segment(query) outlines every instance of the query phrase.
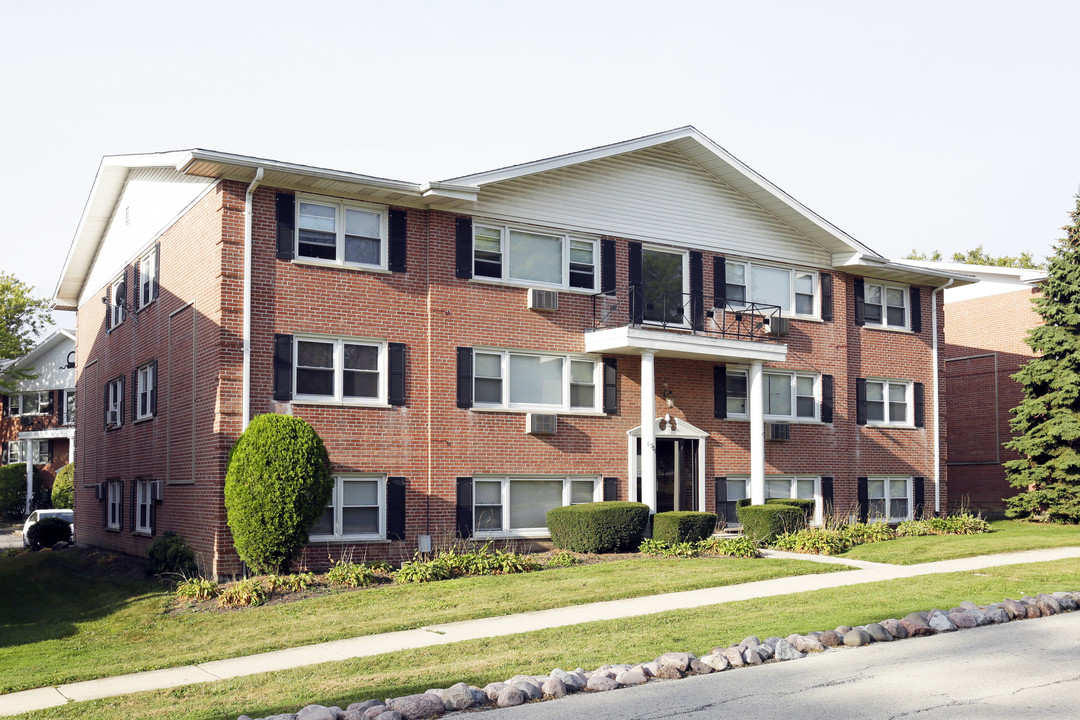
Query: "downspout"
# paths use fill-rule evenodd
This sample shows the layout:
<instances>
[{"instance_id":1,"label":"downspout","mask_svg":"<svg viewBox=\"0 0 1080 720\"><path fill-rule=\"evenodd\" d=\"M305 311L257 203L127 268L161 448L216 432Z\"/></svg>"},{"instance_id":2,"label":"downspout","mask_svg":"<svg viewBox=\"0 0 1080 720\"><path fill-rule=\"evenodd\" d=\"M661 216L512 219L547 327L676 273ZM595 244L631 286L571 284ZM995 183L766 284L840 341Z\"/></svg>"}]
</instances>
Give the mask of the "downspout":
<instances>
[{"instance_id":1,"label":"downspout","mask_svg":"<svg viewBox=\"0 0 1080 720\"><path fill-rule=\"evenodd\" d=\"M931 295L932 331L933 399L934 435L933 443L934 485L935 498L934 503L935 514L939 514L941 510L940 504L941 490L941 440L940 417L940 385L938 355L938 319L936 294L954 284L954 279L950 278L946 284L932 290Z\"/></svg>"},{"instance_id":2,"label":"downspout","mask_svg":"<svg viewBox=\"0 0 1080 720\"><path fill-rule=\"evenodd\" d=\"M253 194L263 179L264 169L259 167L252 182L247 189L245 200L244 251L242 327L243 358L242 365L242 432L247 428L250 421L251 367L251 312L252 274Z\"/></svg>"}]
</instances>

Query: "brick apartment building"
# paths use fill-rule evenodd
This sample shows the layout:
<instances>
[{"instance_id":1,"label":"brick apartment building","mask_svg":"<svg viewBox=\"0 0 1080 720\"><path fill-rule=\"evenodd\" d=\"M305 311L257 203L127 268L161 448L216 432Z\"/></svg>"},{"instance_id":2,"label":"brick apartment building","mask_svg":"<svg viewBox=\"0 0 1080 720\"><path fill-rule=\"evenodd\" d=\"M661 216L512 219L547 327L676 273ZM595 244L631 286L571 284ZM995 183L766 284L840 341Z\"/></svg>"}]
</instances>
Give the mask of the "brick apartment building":
<instances>
[{"instance_id":1,"label":"brick apartment building","mask_svg":"<svg viewBox=\"0 0 1080 720\"><path fill-rule=\"evenodd\" d=\"M1004 500L1017 492L1007 481L1002 463L1019 457L1002 446L1014 436L1010 428L1011 412L1023 400L1023 387L1011 377L1035 354L1024 341L1028 330L1042 322L1032 303L1046 277L1045 271L944 263L917 263L943 271L966 274L979 278L978 284L944 290L944 300L949 322L945 328L946 411L950 428L947 461L950 488L949 509L965 507L994 516L1003 515L1006 506Z\"/></svg>"},{"instance_id":2,"label":"brick apartment building","mask_svg":"<svg viewBox=\"0 0 1080 720\"><path fill-rule=\"evenodd\" d=\"M30 477L34 466L40 471L42 492L33 501L37 504L45 503L57 470L67 464L74 451L75 375L75 333L61 328L40 341L31 351L0 369L20 371L28 376L16 380L14 388L0 397L0 460L4 464L24 464Z\"/></svg>"},{"instance_id":3,"label":"brick apartment building","mask_svg":"<svg viewBox=\"0 0 1080 720\"><path fill-rule=\"evenodd\" d=\"M334 499L313 531L305 562L316 564L343 555L397 560L442 537L541 538L552 506L606 499L642 500L656 510L705 509L730 517L736 498L815 497L819 519L828 510L898 519L945 508L941 358L941 286L965 276L889 261L820 218L691 127L444 182L417 184L204 150L104 158L55 294L59 307L78 309L78 359L80 453L77 462L78 536L87 543L142 555L154 535L171 527L189 538L210 573L237 571L222 497L228 450L252 415L290 413L310 422L326 442L336 475Z\"/></svg>"}]
</instances>

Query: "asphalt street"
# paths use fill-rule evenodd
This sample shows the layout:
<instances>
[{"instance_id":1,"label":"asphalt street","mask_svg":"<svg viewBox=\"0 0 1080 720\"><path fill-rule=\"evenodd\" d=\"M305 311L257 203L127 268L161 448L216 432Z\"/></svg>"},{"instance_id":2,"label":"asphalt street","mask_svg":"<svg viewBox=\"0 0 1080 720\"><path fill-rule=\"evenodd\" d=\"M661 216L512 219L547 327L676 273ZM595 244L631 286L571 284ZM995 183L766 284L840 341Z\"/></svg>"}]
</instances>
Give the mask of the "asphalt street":
<instances>
[{"instance_id":1,"label":"asphalt street","mask_svg":"<svg viewBox=\"0 0 1080 720\"><path fill-rule=\"evenodd\" d=\"M0 531L0 549L18 548L22 546L21 528L20 531L20 535L13 532Z\"/></svg>"},{"instance_id":2,"label":"asphalt street","mask_svg":"<svg viewBox=\"0 0 1080 720\"><path fill-rule=\"evenodd\" d=\"M650 684L602 693L577 694L563 699L486 712L483 720L523 720L579 718L594 720L656 720L675 717L690 720L711 720L722 717L756 720L797 717L801 720L835 720L845 718L944 720L948 719L1013 720L1019 718L1080 716L1080 612L857 648L831 650L804 659Z\"/></svg>"}]
</instances>

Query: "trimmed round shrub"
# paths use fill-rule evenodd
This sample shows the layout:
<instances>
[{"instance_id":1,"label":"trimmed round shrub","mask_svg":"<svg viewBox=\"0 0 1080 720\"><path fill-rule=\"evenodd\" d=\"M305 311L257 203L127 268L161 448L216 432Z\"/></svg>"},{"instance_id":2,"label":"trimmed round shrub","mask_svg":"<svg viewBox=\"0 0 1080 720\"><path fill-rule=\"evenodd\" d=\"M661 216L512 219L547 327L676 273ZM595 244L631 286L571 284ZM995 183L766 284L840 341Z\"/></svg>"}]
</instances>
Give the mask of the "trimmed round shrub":
<instances>
[{"instance_id":1,"label":"trimmed round shrub","mask_svg":"<svg viewBox=\"0 0 1080 720\"><path fill-rule=\"evenodd\" d=\"M37 550L53 547L57 542L71 542L71 524L59 517L45 517L31 526L27 534L27 539L32 550Z\"/></svg>"},{"instance_id":2,"label":"trimmed round shrub","mask_svg":"<svg viewBox=\"0 0 1080 720\"><path fill-rule=\"evenodd\" d=\"M60 509L74 509L74 467L73 463L69 463L61 468L56 474L51 490L51 500L53 508Z\"/></svg>"},{"instance_id":3,"label":"trimmed round shrub","mask_svg":"<svg viewBox=\"0 0 1080 720\"><path fill-rule=\"evenodd\" d=\"M802 528L804 524L804 513L802 508L789 505L776 503L763 505L750 505L738 508L738 519L742 525L743 535L758 543L772 543L777 536L796 531Z\"/></svg>"},{"instance_id":4,"label":"trimmed round shrub","mask_svg":"<svg viewBox=\"0 0 1080 720\"><path fill-rule=\"evenodd\" d=\"M623 501L607 501L560 507L549 510L547 517L548 528L554 545L559 548L576 552L591 553L608 553L634 550L640 545L649 517L649 508L646 504Z\"/></svg>"},{"instance_id":5,"label":"trimmed round shrub","mask_svg":"<svg viewBox=\"0 0 1080 720\"><path fill-rule=\"evenodd\" d=\"M302 419L283 415L267 414L255 417L231 450L224 491L228 522L237 552L243 561L257 573L288 573L290 565L308 542L308 531L323 513L332 496L333 482L328 454L321 439L312 427Z\"/></svg>"},{"instance_id":6,"label":"trimmed round shrub","mask_svg":"<svg viewBox=\"0 0 1080 720\"><path fill-rule=\"evenodd\" d=\"M187 540L172 530L167 530L150 544L148 551L152 572L159 575L172 574L178 575L184 578L191 578L198 575L198 567L192 550Z\"/></svg>"},{"instance_id":7,"label":"trimmed round shrub","mask_svg":"<svg viewBox=\"0 0 1080 720\"><path fill-rule=\"evenodd\" d=\"M682 511L656 513L653 517L653 526L652 539L673 545L684 542L698 542L706 539L711 536L715 529L717 520L717 515L713 513Z\"/></svg>"},{"instance_id":8,"label":"trimmed round shrub","mask_svg":"<svg viewBox=\"0 0 1080 720\"><path fill-rule=\"evenodd\" d=\"M26 485L26 466L21 462L0 467L0 516L10 519L22 519L25 515ZM41 491L41 477L39 469L34 467L32 485L35 496Z\"/></svg>"}]
</instances>

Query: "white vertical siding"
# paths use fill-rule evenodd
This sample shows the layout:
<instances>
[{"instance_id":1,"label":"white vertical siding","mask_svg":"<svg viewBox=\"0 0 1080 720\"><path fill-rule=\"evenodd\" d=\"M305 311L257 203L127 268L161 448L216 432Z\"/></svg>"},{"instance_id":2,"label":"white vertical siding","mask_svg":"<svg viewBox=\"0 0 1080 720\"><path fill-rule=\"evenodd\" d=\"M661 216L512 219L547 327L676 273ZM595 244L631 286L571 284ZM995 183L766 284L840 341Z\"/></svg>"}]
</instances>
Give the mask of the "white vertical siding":
<instances>
[{"instance_id":1,"label":"white vertical siding","mask_svg":"<svg viewBox=\"0 0 1080 720\"><path fill-rule=\"evenodd\" d=\"M472 214L602 234L606 234L729 253L733 255L814 266L829 266L830 253L670 147L663 145L483 186Z\"/></svg>"}]
</instances>

